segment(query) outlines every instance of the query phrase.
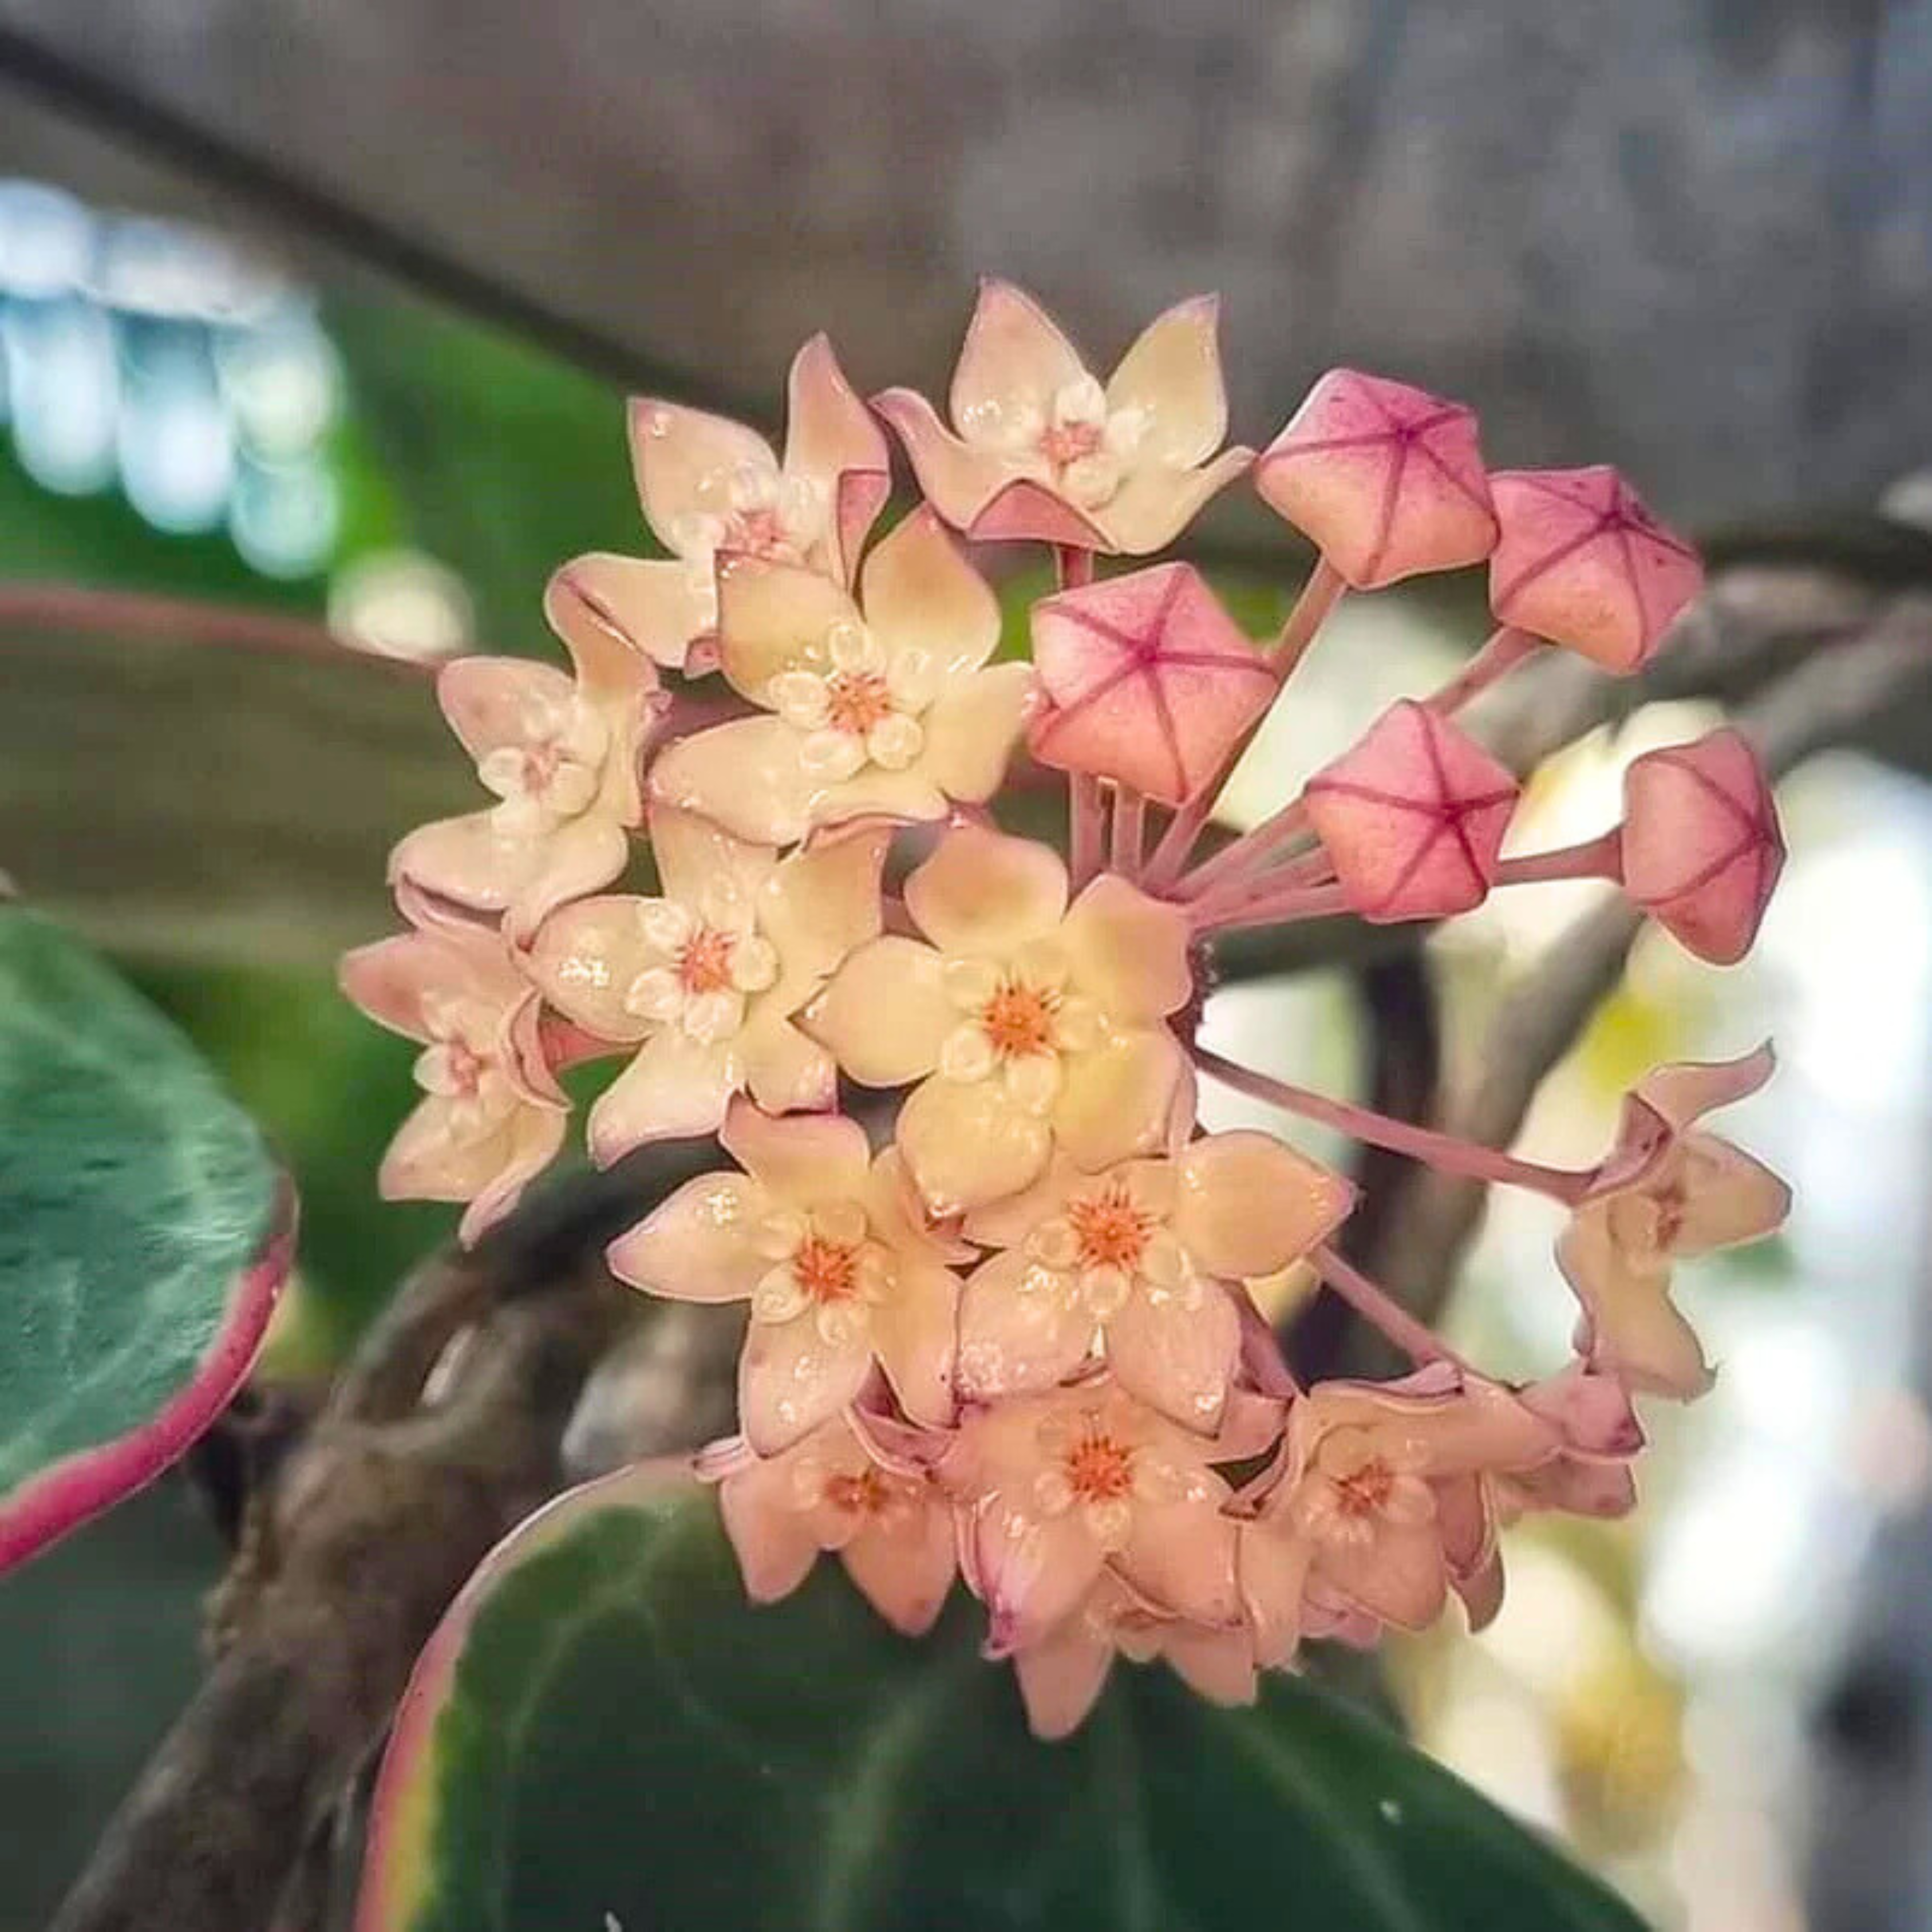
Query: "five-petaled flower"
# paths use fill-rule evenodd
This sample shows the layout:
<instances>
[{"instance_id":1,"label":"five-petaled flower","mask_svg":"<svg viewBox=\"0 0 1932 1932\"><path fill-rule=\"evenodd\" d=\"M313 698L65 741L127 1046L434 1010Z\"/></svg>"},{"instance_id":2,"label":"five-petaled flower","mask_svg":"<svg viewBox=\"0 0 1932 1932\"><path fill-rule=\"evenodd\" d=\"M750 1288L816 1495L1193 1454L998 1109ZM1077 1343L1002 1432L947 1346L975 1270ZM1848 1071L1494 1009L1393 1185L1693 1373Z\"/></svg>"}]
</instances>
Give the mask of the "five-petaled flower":
<instances>
[{"instance_id":1,"label":"five-petaled flower","mask_svg":"<svg viewBox=\"0 0 1932 1932\"><path fill-rule=\"evenodd\" d=\"M745 842L693 815L657 806L648 823L662 890L656 898L615 895L584 898L553 914L535 937L527 968L546 1000L569 1018L605 1041L638 1046L635 1058L593 1106L588 1123L591 1154L604 1165L647 1140L717 1132L733 1095L744 1090L769 1112L830 1107L836 1082L831 1058L791 1022L849 951L880 931L880 873L887 840L886 828L863 825L784 859L772 848Z\"/></svg>"},{"instance_id":2,"label":"five-petaled flower","mask_svg":"<svg viewBox=\"0 0 1932 1932\"><path fill-rule=\"evenodd\" d=\"M718 1138L746 1171L709 1173L686 1184L609 1250L610 1266L620 1279L662 1295L703 1302L749 1300L751 1324L738 1377L740 1426L757 1454L775 1455L854 1402L877 1360L906 1416L925 1426L944 1427L954 1420L953 1382L958 1281L947 1264L962 1252L913 1224L895 1152L872 1158L863 1129L836 1114L771 1117L742 1100L733 1102Z\"/></svg>"},{"instance_id":3,"label":"five-petaled flower","mask_svg":"<svg viewBox=\"0 0 1932 1932\"><path fill-rule=\"evenodd\" d=\"M1025 293L1002 280L984 281L952 382L950 432L924 397L900 388L878 395L874 405L900 434L924 494L946 521L975 538L1033 538L1103 552L1143 555L1169 544L1208 500L1249 466L1253 452L1242 446L1219 451L1226 430L1226 401L1216 340L1218 305L1212 297L1194 298L1168 310L1144 329L1104 387L1088 370L1061 332Z\"/></svg>"},{"instance_id":4,"label":"five-petaled flower","mask_svg":"<svg viewBox=\"0 0 1932 1932\"><path fill-rule=\"evenodd\" d=\"M1184 1052L1163 1021L1185 1003L1192 989L1184 917L1112 874L1102 875L1069 908L1066 868L1051 848L970 825L951 830L905 882L904 907L926 941L887 934L859 947L838 970L802 1022L855 1081L880 1088L920 1082L901 1108L896 1136L912 1181L933 1218L953 1216L1028 1186L1043 1172L1056 1146L1084 1169L1167 1148L1191 1120L1192 1074Z\"/></svg>"},{"instance_id":5,"label":"five-petaled flower","mask_svg":"<svg viewBox=\"0 0 1932 1932\"><path fill-rule=\"evenodd\" d=\"M633 466L646 520L671 558L640 560L602 552L580 556L568 567L580 592L615 628L662 665L697 672L710 666L692 646L712 636L718 615L716 565L726 554L747 555L802 566L844 584L850 581L866 536L890 491L888 445L871 414L848 383L826 337L809 340L794 358L789 379L788 436L782 462L758 433L723 417L664 402L640 398L631 405L630 428Z\"/></svg>"},{"instance_id":6,"label":"five-petaled flower","mask_svg":"<svg viewBox=\"0 0 1932 1932\"><path fill-rule=\"evenodd\" d=\"M1289 1663L1307 1628L1309 1600L1401 1628L1420 1629L1439 1616L1452 1586L1466 1595L1474 1622L1492 1612L1500 1588L1495 1564L1495 1502L1489 1478L1544 1464L1564 1446L1558 1430L1500 1386L1464 1377L1442 1363L1394 1383L1323 1382L1292 1404L1276 1473L1263 1480L1264 1501L1240 1530L1240 1588L1264 1665Z\"/></svg>"},{"instance_id":7,"label":"five-petaled flower","mask_svg":"<svg viewBox=\"0 0 1932 1932\"><path fill-rule=\"evenodd\" d=\"M1625 1097L1616 1144L1595 1172L1556 1246L1557 1259L1584 1310L1579 1348L1592 1364L1635 1388L1688 1400L1706 1391L1713 1378L1695 1334L1670 1299L1674 1259L1757 1239L1778 1228L1790 1211L1789 1187L1760 1162L1694 1124L1705 1113L1742 1100L1762 1087L1774 1066L1771 1048L1766 1046L1729 1063L1670 1064L1652 1071Z\"/></svg>"},{"instance_id":8,"label":"five-petaled flower","mask_svg":"<svg viewBox=\"0 0 1932 1932\"><path fill-rule=\"evenodd\" d=\"M574 660L574 680L550 665L516 658L466 657L445 664L437 678L438 699L454 732L476 760L480 778L500 801L494 808L421 826L398 844L388 865L392 886L429 893L475 912L502 915L507 936L522 941L553 908L607 884L622 871L630 851L628 833L642 815L638 761L659 698L653 667L578 595L568 568L554 576L545 596L545 614Z\"/></svg>"},{"instance_id":9,"label":"five-petaled flower","mask_svg":"<svg viewBox=\"0 0 1932 1932\"><path fill-rule=\"evenodd\" d=\"M497 932L450 915L406 890L402 902L413 929L352 951L340 962L340 982L348 998L384 1027L425 1045L415 1070L424 1097L397 1133L382 1161L378 1184L384 1198L466 1202L460 1234L468 1243L514 1204L524 1187L559 1151L566 1132L568 1105L546 1063L539 1030L540 1000Z\"/></svg>"},{"instance_id":10,"label":"five-petaled flower","mask_svg":"<svg viewBox=\"0 0 1932 1932\"><path fill-rule=\"evenodd\" d=\"M936 1621L956 1570L954 1524L947 1499L923 1475L890 1468L872 1456L848 1420L836 1416L770 1460L760 1460L742 1438L712 1445L698 1458L699 1473L719 1484L721 1514L752 1600L767 1604L787 1597L804 1581L821 1551L836 1552L854 1584L890 1625L908 1636L921 1635Z\"/></svg>"},{"instance_id":11,"label":"five-petaled flower","mask_svg":"<svg viewBox=\"0 0 1932 1932\"><path fill-rule=\"evenodd\" d=\"M1186 1427L1210 1433L1220 1426L1242 1336L1236 1301L1244 1280L1275 1272L1326 1238L1348 1213L1354 1191L1348 1182L1268 1135L1240 1131L1203 1137L1174 1160L1135 1160L1089 1175L1063 1156L1032 1188L968 1214L962 1230L969 1239L998 1250L968 1278L959 1312L959 1381L962 1396L982 1400L1042 1390L1075 1376L1088 1360L1096 1333L1103 1336L1107 1366L1122 1389Z\"/></svg>"},{"instance_id":12,"label":"five-petaled flower","mask_svg":"<svg viewBox=\"0 0 1932 1932\"><path fill-rule=\"evenodd\" d=\"M867 556L861 581L862 610L838 584L794 566L734 555L723 560L719 651L723 674L740 692L772 715L728 722L668 747L652 769L653 796L704 814L740 836L782 844L798 841L814 827L868 814L911 821L942 818L954 803L985 801L1000 784L1030 700L1034 674L1024 662L987 666L1001 634L998 603L928 510L904 520Z\"/></svg>"}]
</instances>

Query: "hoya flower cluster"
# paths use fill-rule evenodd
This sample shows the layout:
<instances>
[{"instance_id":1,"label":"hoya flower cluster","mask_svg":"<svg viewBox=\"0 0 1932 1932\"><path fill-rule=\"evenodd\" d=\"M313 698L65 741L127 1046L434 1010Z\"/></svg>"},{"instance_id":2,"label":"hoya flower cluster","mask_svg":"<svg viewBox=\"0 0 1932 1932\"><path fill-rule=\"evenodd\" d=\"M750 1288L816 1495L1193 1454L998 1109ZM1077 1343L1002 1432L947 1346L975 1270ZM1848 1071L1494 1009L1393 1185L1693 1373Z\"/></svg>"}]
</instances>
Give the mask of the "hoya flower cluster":
<instances>
[{"instance_id":1,"label":"hoya flower cluster","mask_svg":"<svg viewBox=\"0 0 1932 1932\"><path fill-rule=\"evenodd\" d=\"M665 558L580 557L557 573L546 607L574 668L472 658L443 670L441 700L494 803L404 839L392 875L408 931L350 956L344 983L374 1018L424 1042L422 1102L387 1157L387 1192L466 1202L466 1238L506 1209L564 1137L563 1066L600 1055L622 1064L588 1119L598 1162L668 1136L716 1136L724 1156L612 1246L614 1272L652 1294L748 1306L736 1436L701 1456L754 1599L782 1597L829 1551L892 1624L920 1633L962 1576L1045 1736L1077 1724L1116 1658L1162 1658L1210 1698L1238 1701L1310 1635L1364 1642L1435 1619L1454 1593L1479 1623L1500 1600L1497 1525L1530 1509L1616 1516L1632 1506L1636 1391L1695 1396L1710 1372L1670 1292L1674 1257L1761 1235L1786 1212L1783 1185L1700 1121L1765 1078L1769 1057L1658 1070L1630 1095L1616 1145L1586 1172L1543 1167L1270 1080L1196 1045L1220 934L1343 913L1384 922L1453 916L1508 883L1606 877L1697 954L1726 963L1748 948L1783 857L1768 790L1749 745L1730 730L1647 755L1630 770L1622 825L1568 850L1502 856L1519 787L1457 721L1474 694L1550 645L1624 674L1643 664L1700 584L1699 562L1610 470L1491 472L1468 410L1388 380L1332 371L1262 454L1229 447L1212 301L1184 302L1151 324L1103 385L1025 295L996 282L982 290L943 418L907 390L862 403L820 338L794 364L784 454L740 425L663 402L637 404L630 424L643 509ZM1541 1190L1570 1210L1555 1259L1579 1304L1575 1358L1526 1388L1489 1379L1453 1356L1340 1252L1353 1185L1269 1134L1201 1132L1196 1088L1204 1076L1457 1174ZM1396 704L1258 827L1204 853L1217 792L1337 600L1422 572L1487 564L1496 631L1443 690ZM1173 542L1208 499L1245 475L1321 559L1279 636L1251 639L1188 564L1136 562ZM1296 1383L1248 1286L1299 1264L1384 1328L1415 1360L1400 1381ZM963 542L1048 546L1060 585L1031 612L1030 657L1000 656L1000 608ZM891 476L884 423L898 434L925 501L872 542ZM1066 774L1066 846L1031 836L1050 772ZM648 892L620 886L641 842L655 875Z\"/></svg>"}]
</instances>

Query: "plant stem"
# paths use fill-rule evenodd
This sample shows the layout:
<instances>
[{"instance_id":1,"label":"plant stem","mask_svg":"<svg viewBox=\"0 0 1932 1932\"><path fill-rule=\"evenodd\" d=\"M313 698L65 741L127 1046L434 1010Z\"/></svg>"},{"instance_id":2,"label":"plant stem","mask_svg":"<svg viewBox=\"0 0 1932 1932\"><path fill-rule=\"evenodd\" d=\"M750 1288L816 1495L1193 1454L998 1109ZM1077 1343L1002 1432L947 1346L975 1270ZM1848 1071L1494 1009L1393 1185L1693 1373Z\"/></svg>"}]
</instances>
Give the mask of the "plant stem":
<instances>
[{"instance_id":1,"label":"plant stem","mask_svg":"<svg viewBox=\"0 0 1932 1932\"><path fill-rule=\"evenodd\" d=\"M1450 717L1510 670L1544 649L1542 640L1507 625L1496 629L1459 672L1424 701L1428 708L1444 717Z\"/></svg>"},{"instance_id":2,"label":"plant stem","mask_svg":"<svg viewBox=\"0 0 1932 1932\"><path fill-rule=\"evenodd\" d=\"M1468 1366L1428 1326L1403 1308L1391 1294L1357 1268L1334 1248L1324 1244L1315 1249L1308 1257L1328 1286L1418 1365L1445 1360L1466 1370Z\"/></svg>"},{"instance_id":3,"label":"plant stem","mask_svg":"<svg viewBox=\"0 0 1932 1932\"><path fill-rule=\"evenodd\" d=\"M1130 880L1138 880L1144 839L1146 801L1144 795L1132 788L1120 785L1114 788L1108 864L1111 870Z\"/></svg>"},{"instance_id":4,"label":"plant stem","mask_svg":"<svg viewBox=\"0 0 1932 1932\"><path fill-rule=\"evenodd\" d=\"M1348 588L1346 582L1323 555L1305 582L1269 653L1269 659L1282 681L1290 675L1322 625Z\"/></svg>"},{"instance_id":5,"label":"plant stem","mask_svg":"<svg viewBox=\"0 0 1932 1932\"><path fill-rule=\"evenodd\" d=\"M1500 863L1496 883L1499 885L1554 880L1601 878L1620 882L1622 876L1622 828L1614 827L1595 838L1568 847L1505 859Z\"/></svg>"},{"instance_id":6,"label":"plant stem","mask_svg":"<svg viewBox=\"0 0 1932 1932\"><path fill-rule=\"evenodd\" d=\"M1211 887L1254 871L1274 853L1307 829L1307 812L1304 796L1298 797L1181 878L1175 896L1189 900L1201 898Z\"/></svg>"},{"instance_id":7,"label":"plant stem","mask_svg":"<svg viewBox=\"0 0 1932 1932\"><path fill-rule=\"evenodd\" d=\"M1077 892L1100 870L1102 859L1104 808L1100 780L1088 773L1076 772L1070 778L1070 821L1069 866L1071 886Z\"/></svg>"},{"instance_id":8,"label":"plant stem","mask_svg":"<svg viewBox=\"0 0 1932 1932\"><path fill-rule=\"evenodd\" d=\"M1084 587L1093 581L1096 554L1091 549L1077 545L1057 544L1052 546L1058 588L1063 590Z\"/></svg>"},{"instance_id":9,"label":"plant stem","mask_svg":"<svg viewBox=\"0 0 1932 1932\"><path fill-rule=\"evenodd\" d=\"M1202 935L1340 916L1350 909L1342 888L1335 882L1305 884L1289 884L1237 897L1188 904L1191 931Z\"/></svg>"},{"instance_id":10,"label":"plant stem","mask_svg":"<svg viewBox=\"0 0 1932 1932\"><path fill-rule=\"evenodd\" d=\"M1580 1200L1588 1183L1589 1174L1531 1162L1476 1142L1401 1120L1360 1106L1329 1097L1256 1072L1197 1045L1192 1056L1201 1070L1238 1092L1335 1129L1355 1139L1406 1156L1444 1173L1484 1182L1521 1186L1568 1204Z\"/></svg>"}]
</instances>

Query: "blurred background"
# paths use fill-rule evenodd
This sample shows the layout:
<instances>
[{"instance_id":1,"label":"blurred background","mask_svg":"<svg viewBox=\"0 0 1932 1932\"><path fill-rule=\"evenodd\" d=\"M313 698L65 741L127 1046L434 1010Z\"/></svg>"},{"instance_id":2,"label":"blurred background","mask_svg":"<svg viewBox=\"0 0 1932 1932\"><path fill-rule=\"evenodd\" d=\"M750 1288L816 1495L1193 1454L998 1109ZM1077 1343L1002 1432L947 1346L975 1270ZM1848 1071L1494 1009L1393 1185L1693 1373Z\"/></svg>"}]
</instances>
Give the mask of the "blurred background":
<instances>
[{"instance_id":1,"label":"blurred background","mask_svg":"<svg viewBox=\"0 0 1932 1932\"><path fill-rule=\"evenodd\" d=\"M1932 634L1932 0L1629 0L1613 13L1520 0L0 0L0 866L111 950L194 1034L290 1156L306 1202L301 1281L269 1365L293 1380L324 1368L452 1217L375 1202L375 1162L409 1101L410 1048L360 1022L333 992L334 952L385 929L382 854L401 830L470 796L419 670L463 649L542 650L542 582L572 552L646 548L622 437L626 390L714 405L772 428L791 350L826 327L859 387L943 383L980 272L1030 286L1104 365L1157 308L1220 289L1237 434L1260 443L1334 362L1406 377L1474 404L1498 464L1616 463L1809 650L1882 618ZM1922 681L1798 767L1780 794L1794 856L1752 963L1719 975L1646 936L1542 1089L1524 1131L1540 1157L1583 1162L1605 1144L1622 1089L1657 1060L1733 1054L1774 1034L1781 1076L1725 1124L1793 1180L1800 1204L1786 1238L1684 1270L1683 1296L1723 1373L1695 1410L1654 1414L1644 1508L1625 1526L1547 1525L1514 1537L1506 1612L1480 1640L1446 1630L1391 1658L1397 1696L1421 1742L1601 1867L1660 1926L1699 1932L1864 1932L1932 1925L1932 1397L1925 1178L1932 1157L1932 686ZM189 1486L174 1479L0 1586L0 1929L40 1925L196 1676L200 1605L225 1555ZM1480 638L1479 585L1346 606L1241 776L1234 815L1257 815L1395 695L1428 684ZM1362 1090L1406 1050L1361 964L1257 959L1211 1010L1210 1039L1294 1079ZM1427 1057L1456 1070L1505 988L1576 942L1592 888L1511 892L1426 949ZM1496 1204L1462 1268L1450 1325L1487 1366L1528 1374L1562 1359L1570 1316L1538 1202ZM1709 720L1708 693L1678 692L1590 728L1538 778L1529 832L1556 844L1610 823L1628 759ZM149 597L246 604L292 627L322 622L382 656L350 674L270 652L196 649L140 635ZM1201 526L1197 548L1256 626L1285 608L1306 560L1238 491ZM124 622L76 621L73 586L122 593Z\"/></svg>"}]
</instances>

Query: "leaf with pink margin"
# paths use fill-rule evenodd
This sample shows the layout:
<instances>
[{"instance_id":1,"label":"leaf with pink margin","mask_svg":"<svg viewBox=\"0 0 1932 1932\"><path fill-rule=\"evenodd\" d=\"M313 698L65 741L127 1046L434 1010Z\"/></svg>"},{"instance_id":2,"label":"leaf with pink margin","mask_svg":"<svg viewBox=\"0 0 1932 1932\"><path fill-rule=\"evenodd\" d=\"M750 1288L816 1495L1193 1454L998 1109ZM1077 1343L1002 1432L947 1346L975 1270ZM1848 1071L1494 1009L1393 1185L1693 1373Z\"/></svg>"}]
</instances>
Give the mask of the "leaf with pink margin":
<instances>
[{"instance_id":1,"label":"leaf with pink margin","mask_svg":"<svg viewBox=\"0 0 1932 1932\"><path fill-rule=\"evenodd\" d=\"M1500 847L1519 794L1515 778L1471 738L1424 706L1405 699L1389 707L1352 749L1310 779L1306 791L1310 818L1328 852L1348 904L1364 919L1376 923L1444 916L1469 910L1483 901L1496 877Z\"/></svg>"},{"instance_id":2,"label":"leaf with pink margin","mask_svg":"<svg viewBox=\"0 0 1932 1932\"><path fill-rule=\"evenodd\" d=\"M376 1791L355 1932L794 1932L803 1925L874 1932L1108 1932L1126 1924L1251 1932L1259 1900L1276 1903L1285 1922L1354 1932L1636 1932L1637 1919L1604 1888L1380 1725L1301 1678L1270 1676L1252 1709L1220 1710L1186 1688L1164 1664L1115 1670L1088 1720L1062 1742L1030 1737L1010 1673L976 1654L984 1618L956 1590L930 1636L911 1642L892 1632L826 1561L778 1604L750 1605L711 1499L662 1463L622 1472L554 1502L486 1558L423 1654L404 1699Z\"/></svg>"},{"instance_id":3,"label":"leaf with pink margin","mask_svg":"<svg viewBox=\"0 0 1932 1932\"><path fill-rule=\"evenodd\" d=\"M0 908L0 1571L20 1562L149 1481L172 1463L219 1415L250 1369L292 1258L294 1198L260 1136L172 1026L50 922L16 906Z\"/></svg>"},{"instance_id":4,"label":"leaf with pink margin","mask_svg":"<svg viewBox=\"0 0 1932 1932\"><path fill-rule=\"evenodd\" d=\"M1033 610L1034 661L1050 704L1030 728L1030 748L1043 764L1119 780L1166 804L1178 805L1214 775L1226 754L1274 700L1277 676L1192 566L1177 563L1156 566L1046 598Z\"/></svg>"},{"instance_id":5,"label":"leaf with pink margin","mask_svg":"<svg viewBox=\"0 0 1932 1932\"><path fill-rule=\"evenodd\" d=\"M1573 470L1494 472L1490 485L1502 532L1490 560L1490 607L1499 622L1572 649L1617 675L1635 671L1654 655L1673 621L1702 588L1702 566L1696 550L1657 520L1618 472L1606 465Z\"/></svg>"},{"instance_id":6,"label":"leaf with pink margin","mask_svg":"<svg viewBox=\"0 0 1932 1932\"><path fill-rule=\"evenodd\" d=\"M1274 510L1312 540L1334 569L1354 590L1377 589L1419 573L1456 568L1481 561L1496 544L1498 529L1473 411L1408 385L1342 368L1325 374L1256 464L1256 490Z\"/></svg>"}]
</instances>

